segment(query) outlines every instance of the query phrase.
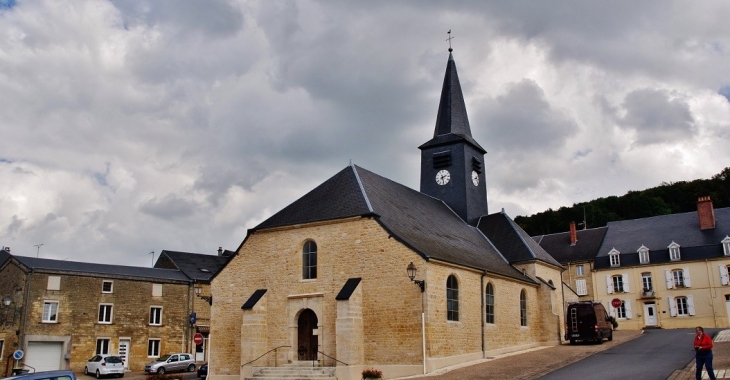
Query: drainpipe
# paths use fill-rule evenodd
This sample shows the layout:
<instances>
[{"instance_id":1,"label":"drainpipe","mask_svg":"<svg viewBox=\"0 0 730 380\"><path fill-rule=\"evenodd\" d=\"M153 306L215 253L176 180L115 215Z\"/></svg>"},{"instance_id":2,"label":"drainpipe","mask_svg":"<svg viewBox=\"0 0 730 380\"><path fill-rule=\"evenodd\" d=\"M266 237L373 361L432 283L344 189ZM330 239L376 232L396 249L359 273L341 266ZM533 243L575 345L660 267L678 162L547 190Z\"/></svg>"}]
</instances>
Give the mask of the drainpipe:
<instances>
[{"instance_id":1,"label":"drainpipe","mask_svg":"<svg viewBox=\"0 0 730 380\"><path fill-rule=\"evenodd\" d=\"M714 288L712 283L713 283L712 277L710 273L709 264L709 260L706 259L706 269L708 278L710 282L708 290L710 293L710 302L712 306L713 316L714 327L716 328L718 327L717 322L715 307L715 303L714 299L713 290Z\"/></svg>"}]
</instances>

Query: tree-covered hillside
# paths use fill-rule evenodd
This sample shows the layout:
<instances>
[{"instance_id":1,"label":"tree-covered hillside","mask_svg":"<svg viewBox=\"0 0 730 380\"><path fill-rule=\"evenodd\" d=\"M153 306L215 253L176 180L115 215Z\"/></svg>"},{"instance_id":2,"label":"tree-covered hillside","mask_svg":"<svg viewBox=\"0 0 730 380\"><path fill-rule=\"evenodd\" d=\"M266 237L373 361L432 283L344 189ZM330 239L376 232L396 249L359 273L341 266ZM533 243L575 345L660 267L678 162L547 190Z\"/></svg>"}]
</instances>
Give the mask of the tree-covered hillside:
<instances>
[{"instance_id":1,"label":"tree-covered hillside","mask_svg":"<svg viewBox=\"0 0 730 380\"><path fill-rule=\"evenodd\" d=\"M611 196L575 204L571 207L562 207L557 210L549 210L529 216L517 216L514 220L531 236L568 231L570 221L576 221L579 229L583 229L584 213L588 228L592 228L604 226L610 221L633 219L669 214L696 211L696 200L702 196L710 196L715 208L730 207L730 167L727 167L710 179L700 179L687 182L663 183L659 186L641 191L631 191L622 196Z\"/></svg>"}]
</instances>

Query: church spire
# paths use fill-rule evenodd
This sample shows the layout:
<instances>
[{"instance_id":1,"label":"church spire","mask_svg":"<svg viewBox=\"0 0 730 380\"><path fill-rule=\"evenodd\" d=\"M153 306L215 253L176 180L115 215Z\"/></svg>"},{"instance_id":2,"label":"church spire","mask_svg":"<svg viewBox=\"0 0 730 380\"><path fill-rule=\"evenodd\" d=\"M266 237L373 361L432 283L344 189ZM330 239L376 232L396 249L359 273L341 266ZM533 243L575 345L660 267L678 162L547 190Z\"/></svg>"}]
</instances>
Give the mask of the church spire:
<instances>
[{"instance_id":1,"label":"church spire","mask_svg":"<svg viewBox=\"0 0 730 380\"><path fill-rule=\"evenodd\" d=\"M434 133L434 138L440 135L445 135L451 133L459 135L472 137L464 99L454 59L452 53L450 52L443 84Z\"/></svg>"}]
</instances>

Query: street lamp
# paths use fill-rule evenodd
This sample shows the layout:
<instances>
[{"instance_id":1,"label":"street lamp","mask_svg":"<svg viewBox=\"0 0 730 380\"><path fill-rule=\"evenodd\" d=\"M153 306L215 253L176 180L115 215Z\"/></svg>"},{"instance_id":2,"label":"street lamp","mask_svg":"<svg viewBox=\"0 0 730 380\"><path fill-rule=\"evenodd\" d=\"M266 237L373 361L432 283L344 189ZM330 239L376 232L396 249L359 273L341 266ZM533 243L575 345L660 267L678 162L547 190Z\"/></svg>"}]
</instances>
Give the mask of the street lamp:
<instances>
[{"instance_id":1,"label":"street lamp","mask_svg":"<svg viewBox=\"0 0 730 380\"><path fill-rule=\"evenodd\" d=\"M6 306L10 306L13 300L12 299L10 296L5 296L2 300L3 304Z\"/></svg>"},{"instance_id":2,"label":"street lamp","mask_svg":"<svg viewBox=\"0 0 730 380\"><path fill-rule=\"evenodd\" d=\"M417 271L417 269L413 262L412 262L408 265L407 269L407 273L410 280L412 281L421 288L421 292L425 292L425 280L416 280L414 279L416 275Z\"/></svg>"}]
</instances>

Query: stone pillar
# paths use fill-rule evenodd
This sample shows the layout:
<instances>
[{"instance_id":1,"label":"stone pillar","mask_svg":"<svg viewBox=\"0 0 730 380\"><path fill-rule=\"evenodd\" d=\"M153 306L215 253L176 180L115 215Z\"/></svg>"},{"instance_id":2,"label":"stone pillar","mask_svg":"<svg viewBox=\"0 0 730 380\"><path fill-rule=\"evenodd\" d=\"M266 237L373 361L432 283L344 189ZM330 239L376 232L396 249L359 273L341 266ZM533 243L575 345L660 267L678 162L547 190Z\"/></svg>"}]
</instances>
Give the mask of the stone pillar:
<instances>
[{"instance_id":1,"label":"stone pillar","mask_svg":"<svg viewBox=\"0 0 730 380\"><path fill-rule=\"evenodd\" d=\"M256 359L267 351L268 344L267 329L267 303L268 295L264 294L252 309L244 309L241 327L241 363L242 365ZM273 353L256 361L246 366L241 369L242 378L250 375L252 365L259 366L266 366L269 359L273 360Z\"/></svg>"},{"instance_id":2,"label":"stone pillar","mask_svg":"<svg viewBox=\"0 0 730 380\"><path fill-rule=\"evenodd\" d=\"M337 300L336 339L336 358L340 361L344 362L352 366L350 367L364 364L364 330L362 300L362 288L359 284L348 300Z\"/></svg>"}]
</instances>

